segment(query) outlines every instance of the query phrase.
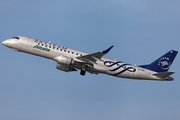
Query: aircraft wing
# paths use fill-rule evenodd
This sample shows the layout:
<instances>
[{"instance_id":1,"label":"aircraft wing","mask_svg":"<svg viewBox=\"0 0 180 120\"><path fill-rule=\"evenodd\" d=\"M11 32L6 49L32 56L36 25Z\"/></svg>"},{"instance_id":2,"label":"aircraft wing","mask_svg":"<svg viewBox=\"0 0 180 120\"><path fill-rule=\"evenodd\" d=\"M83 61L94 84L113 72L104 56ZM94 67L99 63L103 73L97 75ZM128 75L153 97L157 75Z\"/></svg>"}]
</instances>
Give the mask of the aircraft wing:
<instances>
[{"instance_id":1,"label":"aircraft wing","mask_svg":"<svg viewBox=\"0 0 180 120\"><path fill-rule=\"evenodd\" d=\"M94 53L82 56L76 57L76 59L78 59L84 62L92 63L96 63L97 60L101 60L102 57L110 51L113 47L113 45L107 49L106 50Z\"/></svg>"}]
</instances>

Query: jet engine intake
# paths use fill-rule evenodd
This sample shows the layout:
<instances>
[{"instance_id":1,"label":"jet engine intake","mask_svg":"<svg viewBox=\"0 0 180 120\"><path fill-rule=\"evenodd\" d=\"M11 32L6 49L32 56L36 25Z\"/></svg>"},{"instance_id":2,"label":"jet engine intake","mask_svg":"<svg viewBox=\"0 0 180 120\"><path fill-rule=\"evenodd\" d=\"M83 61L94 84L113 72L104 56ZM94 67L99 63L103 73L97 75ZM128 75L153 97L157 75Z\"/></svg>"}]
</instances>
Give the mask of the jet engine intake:
<instances>
[{"instance_id":1,"label":"jet engine intake","mask_svg":"<svg viewBox=\"0 0 180 120\"><path fill-rule=\"evenodd\" d=\"M70 65L74 65L74 60L72 58L60 55L60 56L55 57L54 60L61 64Z\"/></svg>"}]
</instances>

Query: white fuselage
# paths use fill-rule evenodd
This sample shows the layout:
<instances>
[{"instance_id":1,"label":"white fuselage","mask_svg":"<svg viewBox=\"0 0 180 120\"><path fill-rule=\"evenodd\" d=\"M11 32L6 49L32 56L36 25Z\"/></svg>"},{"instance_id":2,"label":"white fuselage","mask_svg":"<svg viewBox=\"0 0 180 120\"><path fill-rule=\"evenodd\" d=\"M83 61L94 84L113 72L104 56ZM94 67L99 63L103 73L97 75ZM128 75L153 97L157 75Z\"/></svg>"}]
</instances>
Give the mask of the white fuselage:
<instances>
[{"instance_id":1,"label":"white fuselage","mask_svg":"<svg viewBox=\"0 0 180 120\"><path fill-rule=\"evenodd\" d=\"M3 42L4 45L13 49L13 50L27 53L42 57L54 60L54 61L58 62L57 59L58 56L66 56L73 59L74 61L78 61L80 62L81 61L75 58L80 56L87 55L90 53L87 53L73 49L69 48L59 45L54 44L31 38L22 36L19 36L20 39L17 40L12 38L4 41ZM102 59L93 64L93 68L89 67L87 71L91 73L95 73L96 74L100 73L107 74L112 76L119 77L134 79L140 79L155 80L159 80L161 79L157 77L152 75L152 74L156 73L156 72L143 68L134 65L128 64L123 62L110 59L106 58L102 58ZM82 67L79 65L74 65L75 68L79 69Z\"/></svg>"}]
</instances>

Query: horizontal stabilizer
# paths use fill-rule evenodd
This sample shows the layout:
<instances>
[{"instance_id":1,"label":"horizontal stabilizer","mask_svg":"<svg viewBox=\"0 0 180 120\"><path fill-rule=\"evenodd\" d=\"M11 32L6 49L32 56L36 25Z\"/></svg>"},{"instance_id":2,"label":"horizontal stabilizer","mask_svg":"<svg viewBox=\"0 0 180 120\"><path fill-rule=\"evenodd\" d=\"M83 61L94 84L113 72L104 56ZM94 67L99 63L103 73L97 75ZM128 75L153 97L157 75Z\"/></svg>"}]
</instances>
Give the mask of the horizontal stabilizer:
<instances>
[{"instance_id":1,"label":"horizontal stabilizer","mask_svg":"<svg viewBox=\"0 0 180 120\"><path fill-rule=\"evenodd\" d=\"M155 76L160 78L164 78L168 77L173 74L175 73L173 72L161 72L153 74Z\"/></svg>"}]
</instances>

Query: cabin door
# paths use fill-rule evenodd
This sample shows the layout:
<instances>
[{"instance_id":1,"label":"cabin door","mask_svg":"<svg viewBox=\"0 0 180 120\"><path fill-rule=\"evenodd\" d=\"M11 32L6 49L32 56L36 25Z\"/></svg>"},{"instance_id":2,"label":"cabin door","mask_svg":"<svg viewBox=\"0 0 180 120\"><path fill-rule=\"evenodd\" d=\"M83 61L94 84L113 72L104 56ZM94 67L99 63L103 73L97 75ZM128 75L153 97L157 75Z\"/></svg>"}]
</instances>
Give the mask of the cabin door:
<instances>
[{"instance_id":1,"label":"cabin door","mask_svg":"<svg viewBox=\"0 0 180 120\"><path fill-rule=\"evenodd\" d=\"M25 47L30 47L31 40L29 39L27 39L25 45Z\"/></svg>"}]
</instances>

